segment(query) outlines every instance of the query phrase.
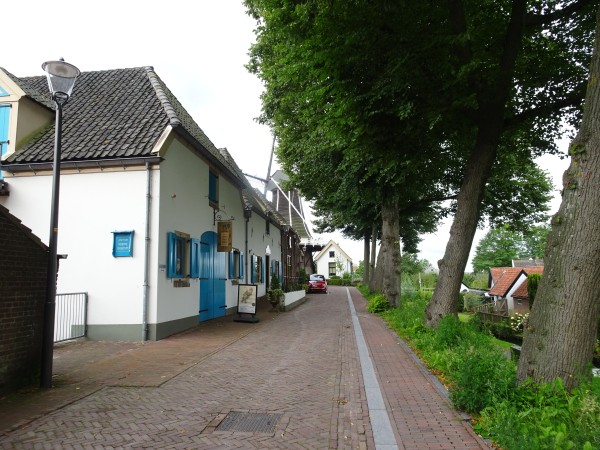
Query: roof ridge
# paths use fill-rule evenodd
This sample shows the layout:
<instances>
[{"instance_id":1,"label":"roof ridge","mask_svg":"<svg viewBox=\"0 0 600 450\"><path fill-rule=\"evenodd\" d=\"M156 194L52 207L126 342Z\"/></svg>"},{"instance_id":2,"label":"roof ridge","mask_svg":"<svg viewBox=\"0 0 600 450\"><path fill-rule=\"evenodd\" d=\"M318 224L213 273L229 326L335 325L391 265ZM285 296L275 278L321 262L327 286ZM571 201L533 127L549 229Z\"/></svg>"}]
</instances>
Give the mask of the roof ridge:
<instances>
[{"instance_id":1,"label":"roof ridge","mask_svg":"<svg viewBox=\"0 0 600 450\"><path fill-rule=\"evenodd\" d=\"M155 71L153 66L145 66L144 69L151 84L168 117L170 125L175 126L181 125L181 121L178 117L176 112L167 94L168 89L164 83ZM169 90L169 94L174 97L172 93Z\"/></svg>"}]
</instances>

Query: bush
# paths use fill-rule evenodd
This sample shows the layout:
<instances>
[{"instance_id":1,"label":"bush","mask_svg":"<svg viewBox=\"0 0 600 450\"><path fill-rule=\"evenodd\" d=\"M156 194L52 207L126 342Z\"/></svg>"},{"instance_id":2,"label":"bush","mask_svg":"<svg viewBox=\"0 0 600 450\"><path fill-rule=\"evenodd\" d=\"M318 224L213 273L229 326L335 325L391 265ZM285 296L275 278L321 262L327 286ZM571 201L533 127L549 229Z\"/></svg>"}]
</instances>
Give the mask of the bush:
<instances>
[{"instance_id":1,"label":"bush","mask_svg":"<svg viewBox=\"0 0 600 450\"><path fill-rule=\"evenodd\" d=\"M508 398L513 390L516 380L515 364L504 356L500 350L492 347L480 346L467 348L462 361L450 376L454 382L450 389L450 397L455 407L470 413L478 412L500 400Z\"/></svg>"},{"instance_id":2,"label":"bush","mask_svg":"<svg viewBox=\"0 0 600 450\"><path fill-rule=\"evenodd\" d=\"M390 308L390 304L388 300L381 294L377 294L368 299L368 303L367 310L371 313L375 314L384 312Z\"/></svg>"},{"instance_id":3,"label":"bush","mask_svg":"<svg viewBox=\"0 0 600 450\"><path fill-rule=\"evenodd\" d=\"M468 292L464 294L464 310L467 311L473 311L475 306L479 305L483 303L483 299L481 295L473 292Z\"/></svg>"},{"instance_id":4,"label":"bush","mask_svg":"<svg viewBox=\"0 0 600 450\"><path fill-rule=\"evenodd\" d=\"M515 389L513 397L500 402L483 410L475 430L491 438L503 448L510 449L530 448L535 449L589 449L600 448L600 402L598 396L593 393L591 385L584 385L570 392L566 391L560 377L552 382L539 384L526 383Z\"/></svg>"}]
</instances>

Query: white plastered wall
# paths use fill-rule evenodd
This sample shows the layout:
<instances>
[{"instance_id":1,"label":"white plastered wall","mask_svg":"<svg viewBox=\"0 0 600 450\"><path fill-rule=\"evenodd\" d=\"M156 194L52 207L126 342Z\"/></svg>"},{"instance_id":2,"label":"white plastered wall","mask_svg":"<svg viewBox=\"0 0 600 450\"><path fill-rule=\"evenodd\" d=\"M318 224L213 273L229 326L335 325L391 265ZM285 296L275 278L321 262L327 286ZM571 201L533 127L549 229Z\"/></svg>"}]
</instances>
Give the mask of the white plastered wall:
<instances>
[{"instance_id":1,"label":"white plastered wall","mask_svg":"<svg viewBox=\"0 0 600 450\"><path fill-rule=\"evenodd\" d=\"M67 259L60 260L57 293L85 292L89 293L88 324L138 324L142 323L146 200L147 172L143 170L121 169L117 171L106 170L92 173L62 173L60 187L59 226L57 250L58 254L67 254ZM20 176L6 178L10 185L10 196L2 198L2 203L44 242L48 244L50 215L52 175L41 175ZM134 230L133 257L112 257L113 231L128 231ZM153 191L157 189L159 177L158 171L153 171ZM149 322L153 321L153 308L149 308Z\"/></svg>"}]
</instances>

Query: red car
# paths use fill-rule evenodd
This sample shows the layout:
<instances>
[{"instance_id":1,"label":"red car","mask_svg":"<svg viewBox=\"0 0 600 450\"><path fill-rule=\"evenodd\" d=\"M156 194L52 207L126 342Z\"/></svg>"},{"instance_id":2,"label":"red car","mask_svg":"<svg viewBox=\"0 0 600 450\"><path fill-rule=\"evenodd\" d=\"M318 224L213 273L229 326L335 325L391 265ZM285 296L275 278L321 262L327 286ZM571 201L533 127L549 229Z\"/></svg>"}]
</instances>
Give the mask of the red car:
<instances>
[{"instance_id":1,"label":"red car","mask_svg":"<svg viewBox=\"0 0 600 450\"><path fill-rule=\"evenodd\" d=\"M325 278L323 275L315 274L311 274L308 281L307 292L309 293L314 291L319 292L327 293L327 283Z\"/></svg>"}]
</instances>

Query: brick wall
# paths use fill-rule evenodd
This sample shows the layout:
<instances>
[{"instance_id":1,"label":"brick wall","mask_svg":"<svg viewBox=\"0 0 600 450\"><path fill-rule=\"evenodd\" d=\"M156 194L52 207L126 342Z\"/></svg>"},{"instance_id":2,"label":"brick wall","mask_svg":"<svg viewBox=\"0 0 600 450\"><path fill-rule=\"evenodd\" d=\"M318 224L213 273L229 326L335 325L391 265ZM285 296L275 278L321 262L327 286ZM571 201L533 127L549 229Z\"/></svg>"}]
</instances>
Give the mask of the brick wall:
<instances>
[{"instance_id":1,"label":"brick wall","mask_svg":"<svg viewBox=\"0 0 600 450\"><path fill-rule=\"evenodd\" d=\"M8 392L22 386L39 383L43 327L43 313L46 289L48 249L37 237L5 208L0 205L0 393Z\"/></svg>"}]
</instances>

